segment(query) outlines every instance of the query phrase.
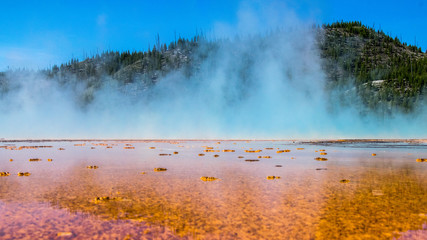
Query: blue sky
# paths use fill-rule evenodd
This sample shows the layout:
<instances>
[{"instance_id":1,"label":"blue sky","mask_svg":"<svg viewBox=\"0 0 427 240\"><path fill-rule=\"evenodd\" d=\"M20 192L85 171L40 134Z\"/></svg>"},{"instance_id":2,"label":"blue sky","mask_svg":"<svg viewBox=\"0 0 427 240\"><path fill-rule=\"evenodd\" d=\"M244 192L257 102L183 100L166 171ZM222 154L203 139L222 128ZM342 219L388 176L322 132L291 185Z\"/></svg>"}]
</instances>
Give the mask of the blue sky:
<instances>
[{"instance_id":1,"label":"blue sky","mask_svg":"<svg viewBox=\"0 0 427 240\"><path fill-rule=\"evenodd\" d=\"M249 1L216 0L212 1L168 1L164 0L152 1L60 1L56 0L30 1L2 1L2 13L0 17L0 71L10 68L23 67L37 69L68 61L72 57L82 59L104 50L146 50L149 44L153 45L157 32L160 36L160 40L167 43L173 40L176 35L190 37L201 30L216 37L228 36L238 33L264 31L274 27L294 23L301 24L314 22L319 24L341 20L358 20L369 26L374 26L411 44L417 43L425 52L427 48L427 4L422 0L396 1L391 0L369 1L365 0L359 1L317 0Z\"/></svg>"}]
</instances>

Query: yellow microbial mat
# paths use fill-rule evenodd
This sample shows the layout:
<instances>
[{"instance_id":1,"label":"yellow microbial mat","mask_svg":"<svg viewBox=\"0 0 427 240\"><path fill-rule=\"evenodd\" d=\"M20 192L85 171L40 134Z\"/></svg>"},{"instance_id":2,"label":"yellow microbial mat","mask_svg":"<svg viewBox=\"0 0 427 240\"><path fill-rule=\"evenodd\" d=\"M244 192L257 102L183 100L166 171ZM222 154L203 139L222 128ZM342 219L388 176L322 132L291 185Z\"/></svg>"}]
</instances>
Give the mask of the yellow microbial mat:
<instances>
[{"instance_id":1,"label":"yellow microbial mat","mask_svg":"<svg viewBox=\"0 0 427 240\"><path fill-rule=\"evenodd\" d=\"M427 239L427 143L423 141L376 141L372 140L306 141L237 141L158 140L152 141L34 141L21 142L5 141L0 143L0 239L400 239Z\"/></svg>"}]
</instances>

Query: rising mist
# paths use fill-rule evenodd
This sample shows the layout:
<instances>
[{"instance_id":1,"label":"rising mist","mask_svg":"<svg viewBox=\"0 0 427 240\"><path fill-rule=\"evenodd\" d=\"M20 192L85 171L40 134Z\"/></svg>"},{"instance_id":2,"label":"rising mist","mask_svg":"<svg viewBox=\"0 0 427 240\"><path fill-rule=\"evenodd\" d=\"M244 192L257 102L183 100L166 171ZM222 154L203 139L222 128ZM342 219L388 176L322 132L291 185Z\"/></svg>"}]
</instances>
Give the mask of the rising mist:
<instances>
[{"instance_id":1,"label":"rising mist","mask_svg":"<svg viewBox=\"0 0 427 240\"><path fill-rule=\"evenodd\" d=\"M216 40L212 51L212 42L201 42L194 56L208 56L188 73L183 70L176 70L158 79L153 86L147 87L137 77L130 83L123 84L108 76L103 77L101 87L93 90L93 101L82 107L75 95L83 91L89 91L74 77L69 77L69 82L59 83L47 78L42 73L33 71L11 71L5 73L11 81L7 91L3 91L0 96L1 126L0 138L15 139L44 138L133 138L141 139L170 138L235 139L239 138L252 139L373 138L424 138L427 133L427 114L425 106L420 106L414 114L400 114L396 112L391 117L367 112L356 95L351 92L353 84L332 93L326 89L326 78L315 37L316 31L304 24L288 18L285 22L292 22L293 27L275 31L256 33L245 31L236 38ZM249 29L247 24L238 23L238 27ZM244 19L248 14L243 11L242 15ZM347 104L341 104L344 96Z\"/></svg>"}]
</instances>

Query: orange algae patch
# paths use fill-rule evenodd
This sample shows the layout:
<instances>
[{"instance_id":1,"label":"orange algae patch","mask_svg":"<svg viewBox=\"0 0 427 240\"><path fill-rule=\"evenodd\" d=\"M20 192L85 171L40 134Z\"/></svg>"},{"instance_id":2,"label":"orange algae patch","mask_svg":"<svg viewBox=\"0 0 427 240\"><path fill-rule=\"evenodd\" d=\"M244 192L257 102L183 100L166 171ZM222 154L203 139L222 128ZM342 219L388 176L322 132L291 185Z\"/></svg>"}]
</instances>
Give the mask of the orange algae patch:
<instances>
[{"instance_id":1,"label":"orange algae patch","mask_svg":"<svg viewBox=\"0 0 427 240\"><path fill-rule=\"evenodd\" d=\"M228 149L224 149L223 152L235 152L235 150Z\"/></svg>"},{"instance_id":2,"label":"orange algae patch","mask_svg":"<svg viewBox=\"0 0 427 240\"><path fill-rule=\"evenodd\" d=\"M70 232L58 232L57 235L57 237L68 237L72 236L72 233Z\"/></svg>"},{"instance_id":3,"label":"orange algae patch","mask_svg":"<svg viewBox=\"0 0 427 240\"><path fill-rule=\"evenodd\" d=\"M204 152L220 152L220 150L217 150L205 149Z\"/></svg>"},{"instance_id":4,"label":"orange algae patch","mask_svg":"<svg viewBox=\"0 0 427 240\"><path fill-rule=\"evenodd\" d=\"M261 150L245 150L245 152L250 153L257 153L263 151Z\"/></svg>"},{"instance_id":5,"label":"orange algae patch","mask_svg":"<svg viewBox=\"0 0 427 240\"><path fill-rule=\"evenodd\" d=\"M320 155L327 155L327 153L325 152L321 152Z\"/></svg>"},{"instance_id":6,"label":"orange algae patch","mask_svg":"<svg viewBox=\"0 0 427 240\"><path fill-rule=\"evenodd\" d=\"M30 162L34 162L41 161L41 159L39 158L30 158L29 160Z\"/></svg>"},{"instance_id":7,"label":"orange algae patch","mask_svg":"<svg viewBox=\"0 0 427 240\"><path fill-rule=\"evenodd\" d=\"M269 180L279 179L282 177L278 176L267 176L266 179Z\"/></svg>"},{"instance_id":8,"label":"orange algae patch","mask_svg":"<svg viewBox=\"0 0 427 240\"><path fill-rule=\"evenodd\" d=\"M377 154L376 153L372 153L372 156L376 156Z\"/></svg>"},{"instance_id":9,"label":"orange algae patch","mask_svg":"<svg viewBox=\"0 0 427 240\"><path fill-rule=\"evenodd\" d=\"M244 161L249 162L257 162L261 160L256 159L247 159Z\"/></svg>"},{"instance_id":10,"label":"orange algae patch","mask_svg":"<svg viewBox=\"0 0 427 240\"><path fill-rule=\"evenodd\" d=\"M416 159L417 162L427 162L427 159L421 158Z\"/></svg>"},{"instance_id":11,"label":"orange algae patch","mask_svg":"<svg viewBox=\"0 0 427 240\"><path fill-rule=\"evenodd\" d=\"M10 173L8 172L0 172L0 176L10 176Z\"/></svg>"},{"instance_id":12,"label":"orange algae patch","mask_svg":"<svg viewBox=\"0 0 427 240\"><path fill-rule=\"evenodd\" d=\"M16 175L21 176L29 176L32 174L28 172L18 172L18 174Z\"/></svg>"},{"instance_id":13,"label":"orange algae patch","mask_svg":"<svg viewBox=\"0 0 427 240\"><path fill-rule=\"evenodd\" d=\"M292 151L287 149L285 150L279 150L275 152L277 153L281 153L288 152Z\"/></svg>"},{"instance_id":14,"label":"orange algae patch","mask_svg":"<svg viewBox=\"0 0 427 240\"><path fill-rule=\"evenodd\" d=\"M154 172L163 172L168 170L165 168L154 168Z\"/></svg>"},{"instance_id":15,"label":"orange algae patch","mask_svg":"<svg viewBox=\"0 0 427 240\"><path fill-rule=\"evenodd\" d=\"M18 147L14 146L0 146L0 148L2 148L10 150L15 150L32 149L47 148L51 148L53 146L22 146Z\"/></svg>"},{"instance_id":16,"label":"orange algae patch","mask_svg":"<svg viewBox=\"0 0 427 240\"><path fill-rule=\"evenodd\" d=\"M135 147L131 147L127 146L129 147L122 147L125 149L135 149Z\"/></svg>"},{"instance_id":17,"label":"orange algae patch","mask_svg":"<svg viewBox=\"0 0 427 240\"><path fill-rule=\"evenodd\" d=\"M296 148L296 150L304 150L306 148Z\"/></svg>"},{"instance_id":18,"label":"orange algae patch","mask_svg":"<svg viewBox=\"0 0 427 240\"><path fill-rule=\"evenodd\" d=\"M205 156L205 154L201 154L203 153L199 154L197 155L199 156Z\"/></svg>"},{"instance_id":19,"label":"orange algae patch","mask_svg":"<svg viewBox=\"0 0 427 240\"><path fill-rule=\"evenodd\" d=\"M111 197L107 196L103 196L101 197L97 197L90 202L97 204L104 203L111 201L120 201L124 199L120 197Z\"/></svg>"},{"instance_id":20,"label":"orange algae patch","mask_svg":"<svg viewBox=\"0 0 427 240\"><path fill-rule=\"evenodd\" d=\"M94 165L90 165L85 168L92 169L97 169L100 167L95 165Z\"/></svg>"},{"instance_id":21,"label":"orange algae patch","mask_svg":"<svg viewBox=\"0 0 427 240\"><path fill-rule=\"evenodd\" d=\"M202 176L200 179L203 181L210 181L221 180L218 178L214 177Z\"/></svg>"}]
</instances>

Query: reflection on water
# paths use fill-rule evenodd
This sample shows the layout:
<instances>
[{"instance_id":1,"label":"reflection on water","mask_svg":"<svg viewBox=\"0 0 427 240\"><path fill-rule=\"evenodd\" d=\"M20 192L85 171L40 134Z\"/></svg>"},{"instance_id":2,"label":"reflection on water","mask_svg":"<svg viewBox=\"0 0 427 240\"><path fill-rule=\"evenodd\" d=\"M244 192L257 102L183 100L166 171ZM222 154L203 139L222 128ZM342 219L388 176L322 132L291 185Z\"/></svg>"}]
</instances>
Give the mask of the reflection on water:
<instances>
[{"instance_id":1,"label":"reflection on water","mask_svg":"<svg viewBox=\"0 0 427 240\"><path fill-rule=\"evenodd\" d=\"M425 236L425 230L420 230L427 221L427 164L414 161L427 155L425 147L395 148L381 148L374 157L370 148L344 148L330 144L326 148L310 144L294 144L290 142L270 141L203 141L172 142L162 141L111 142L95 142L78 143L60 142L50 142L51 148L11 150L6 148L0 149L0 172L11 172L10 176L0 178L0 215L8 217L0 219L0 238L50 238L61 235L82 238L109 237L142 239L147 238L246 239L353 239L373 238L384 239L401 236ZM321 152L327 152L329 161L315 161ZM29 177L17 177L17 172L31 172ZM219 178L214 181L203 181L202 176ZM29 158L39 158L43 161L29 162ZM277 176L281 179L267 180L267 176ZM163 167L168 171L153 171ZM272 158L258 158L258 156L269 156ZM19 235L12 235L19 228ZM248 159L255 159L260 161L244 161ZM14 143L18 148L22 143Z\"/></svg>"}]
</instances>

